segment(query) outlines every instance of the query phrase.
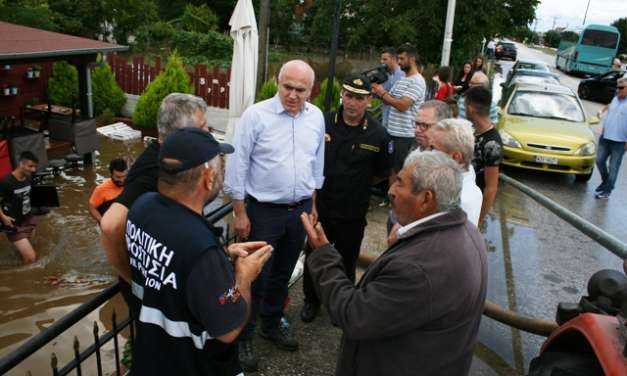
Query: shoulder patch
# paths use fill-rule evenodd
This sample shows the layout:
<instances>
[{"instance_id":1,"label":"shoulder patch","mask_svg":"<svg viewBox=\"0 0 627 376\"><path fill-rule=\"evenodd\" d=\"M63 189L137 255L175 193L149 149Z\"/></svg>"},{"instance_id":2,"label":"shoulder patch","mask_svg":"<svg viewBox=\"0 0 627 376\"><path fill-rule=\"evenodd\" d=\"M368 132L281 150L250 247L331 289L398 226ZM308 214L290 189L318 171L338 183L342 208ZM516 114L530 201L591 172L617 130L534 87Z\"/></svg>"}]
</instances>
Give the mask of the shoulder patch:
<instances>
[{"instance_id":1,"label":"shoulder patch","mask_svg":"<svg viewBox=\"0 0 627 376\"><path fill-rule=\"evenodd\" d=\"M392 140L390 140L387 145L387 151L390 155L394 153L394 141Z\"/></svg>"}]
</instances>

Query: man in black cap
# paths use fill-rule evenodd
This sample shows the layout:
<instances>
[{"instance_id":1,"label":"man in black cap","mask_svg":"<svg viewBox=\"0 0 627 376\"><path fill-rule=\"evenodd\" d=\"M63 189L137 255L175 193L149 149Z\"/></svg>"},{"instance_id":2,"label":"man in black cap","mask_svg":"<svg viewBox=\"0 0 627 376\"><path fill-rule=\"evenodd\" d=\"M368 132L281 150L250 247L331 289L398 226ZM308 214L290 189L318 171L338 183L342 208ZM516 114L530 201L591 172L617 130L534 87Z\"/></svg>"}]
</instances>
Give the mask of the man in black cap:
<instances>
[{"instance_id":1,"label":"man in black cap","mask_svg":"<svg viewBox=\"0 0 627 376\"><path fill-rule=\"evenodd\" d=\"M134 293L141 298L141 307L133 349L133 375L214 375L235 376L241 374L237 353L237 346L230 345L238 336L248 319L251 285L270 256L273 249L264 242L237 243L229 246L226 253L220 246L212 230L202 215L203 206L215 198L222 187L223 178L221 154L234 152L231 145L218 143L209 133L197 128L183 128L173 132L160 147L158 191L142 194L131 207L126 224L126 243L130 258Z\"/></svg>"},{"instance_id":2,"label":"man in black cap","mask_svg":"<svg viewBox=\"0 0 627 376\"><path fill-rule=\"evenodd\" d=\"M366 216L369 206L370 192L373 176L388 177L393 149L387 131L366 111L372 99L371 85L367 77L360 75L350 75L343 81L342 92L342 103L337 112L325 114L325 157L324 172L325 180L322 189L317 191L317 207L319 218L328 236L342 256L347 275L354 283L356 266L366 223ZM317 316L320 303L313 286L309 271L305 269L303 286L305 297L305 303L301 312L301 321L310 322Z\"/></svg>"}]
</instances>

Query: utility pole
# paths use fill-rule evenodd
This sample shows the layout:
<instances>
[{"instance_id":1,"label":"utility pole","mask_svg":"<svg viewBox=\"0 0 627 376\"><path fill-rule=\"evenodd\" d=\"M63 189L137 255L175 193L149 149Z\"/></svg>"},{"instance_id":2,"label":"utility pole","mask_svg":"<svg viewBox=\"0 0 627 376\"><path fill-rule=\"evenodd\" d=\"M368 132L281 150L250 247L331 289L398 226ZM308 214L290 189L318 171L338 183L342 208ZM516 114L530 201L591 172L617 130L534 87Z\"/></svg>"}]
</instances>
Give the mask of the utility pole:
<instances>
[{"instance_id":1,"label":"utility pole","mask_svg":"<svg viewBox=\"0 0 627 376\"><path fill-rule=\"evenodd\" d=\"M552 30L555 30L556 20L559 18L556 16L554 17L553 18L553 23Z\"/></svg>"},{"instance_id":2,"label":"utility pole","mask_svg":"<svg viewBox=\"0 0 627 376\"><path fill-rule=\"evenodd\" d=\"M445 28L442 51L441 66L448 66L450 61L450 57L452 41L454 20L455 14L456 0L448 0L447 13Z\"/></svg>"},{"instance_id":3,"label":"utility pole","mask_svg":"<svg viewBox=\"0 0 627 376\"><path fill-rule=\"evenodd\" d=\"M267 69L269 36L270 1L271 0L261 0L260 4L259 27L258 31L259 33L259 54L257 76L257 91L261 88L262 84L267 80Z\"/></svg>"},{"instance_id":4,"label":"utility pole","mask_svg":"<svg viewBox=\"0 0 627 376\"><path fill-rule=\"evenodd\" d=\"M326 112L330 111L332 98L335 70L335 63L337 52L339 35L340 23L340 16L342 4L342 0L335 0L335 6L336 4L333 22L333 28L331 46L329 61L329 67L327 81L327 89L325 94L324 109Z\"/></svg>"},{"instance_id":5,"label":"utility pole","mask_svg":"<svg viewBox=\"0 0 627 376\"><path fill-rule=\"evenodd\" d=\"M587 6L586 9L583 20L582 26L586 26L585 25L586 20L589 7L590 3L590 0L588 0Z\"/></svg>"}]
</instances>

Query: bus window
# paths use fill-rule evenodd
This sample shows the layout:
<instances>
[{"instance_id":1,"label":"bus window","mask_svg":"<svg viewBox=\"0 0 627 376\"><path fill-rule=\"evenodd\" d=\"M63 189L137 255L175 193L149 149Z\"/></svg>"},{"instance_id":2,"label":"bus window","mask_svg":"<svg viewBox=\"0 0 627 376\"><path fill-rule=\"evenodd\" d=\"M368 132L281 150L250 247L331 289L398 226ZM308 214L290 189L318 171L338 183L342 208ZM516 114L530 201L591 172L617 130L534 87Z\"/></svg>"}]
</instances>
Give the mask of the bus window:
<instances>
[{"instance_id":1,"label":"bus window","mask_svg":"<svg viewBox=\"0 0 627 376\"><path fill-rule=\"evenodd\" d=\"M618 35L610 32L598 30L586 30L583 35L581 43L582 45L602 47L605 48L615 49L618 39Z\"/></svg>"}]
</instances>

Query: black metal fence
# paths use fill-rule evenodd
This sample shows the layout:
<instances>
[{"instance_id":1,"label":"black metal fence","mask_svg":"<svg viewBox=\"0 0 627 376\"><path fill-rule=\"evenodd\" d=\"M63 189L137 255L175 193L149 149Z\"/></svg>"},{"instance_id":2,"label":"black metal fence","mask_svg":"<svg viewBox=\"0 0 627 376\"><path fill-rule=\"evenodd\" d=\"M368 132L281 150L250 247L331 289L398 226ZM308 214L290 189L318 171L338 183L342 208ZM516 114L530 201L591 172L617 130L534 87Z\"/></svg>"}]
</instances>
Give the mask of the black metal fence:
<instances>
[{"instance_id":1,"label":"black metal fence","mask_svg":"<svg viewBox=\"0 0 627 376\"><path fill-rule=\"evenodd\" d=\"M98 376L103 376L102 347L113 340L116 375L122 375L119 336L128 326L130 331L129 340L131 344L135 336L134 323L132 317L127 317L119 322L115 310L111 314L112 329L101 334L97 322L93 322L93 344L82 350L78 338L74 336L73 347L74 358L65 365L59 365L59 360L55 353L51 353L51 370L53 375L58 376L68 375L71 371L80 376L84 374L95 374L92 370L87 371L83 370L83 363L89 358L95 354L96 360L96 371ZM120 290L120 284L117 282L102 291L97 295L57 321L40 333L28 340L11 353L0 359L0 375L6 374L23 361L65 332L71 327L114 297ZM206 219L210 225L214 225L231 212L233 208L230 202L207 214ZM229 237L228 225L221 238L223 244L227 244L233 239Z\"/></svg>"}]
</instances>

